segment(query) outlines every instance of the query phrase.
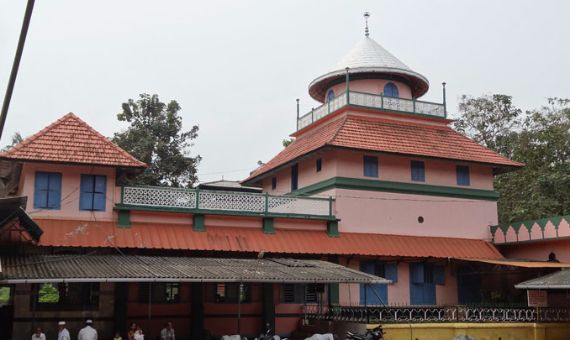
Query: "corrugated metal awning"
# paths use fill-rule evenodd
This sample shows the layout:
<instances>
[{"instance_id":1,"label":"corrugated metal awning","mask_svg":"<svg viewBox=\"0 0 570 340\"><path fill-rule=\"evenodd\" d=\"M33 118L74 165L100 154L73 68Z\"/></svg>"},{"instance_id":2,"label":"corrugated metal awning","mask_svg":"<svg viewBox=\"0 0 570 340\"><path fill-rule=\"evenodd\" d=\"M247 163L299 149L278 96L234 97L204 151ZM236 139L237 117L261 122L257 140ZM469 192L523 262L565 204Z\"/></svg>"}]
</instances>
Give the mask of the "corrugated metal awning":
<instances>
[{"instance_id":1,"label":"corrugated metal awning","mask_svg":"<svg viewBox=\"0 0 570 340\"><path fill-rule=\"evenodd\" d=\"M522 289L570 289L570 270L565 269L560 271L556 272L537 278L525 281L516 285L515 284L515 288Z\"/></svg>"},{"instance_id":2,"label":"corrugated metal awning","mask_svg":"<svg viewBox=\"0 0 570 340\"><path fill-rule=\"evenodd\" d=\"M570 263L565 263L546 261L533 261L527 260L505 259L488 259L466 258L456 258L456 260L475 262L508 266L527 268L570 268Z\"/></svg>"},{"instance_id":3,"label":"corrugated metal awning","mask_svg":"<svg viewBox=\"0 0 570 340\"><path fill-rule=\"evenodd\" d=\"M29 255L4 257L0 258L0 283L80 282L249 282L300 283L390 283L389 280L325 261L276 258L255 259L235 258L172 257L156 256L116 255Z\"/></svg>"},{"instance_id":4,"label":"corrugated metal awning","mask_svg":"<svg viewBox=\"0 0 570 340\"><path fill-rule=\"evenodd\" d=\"M484 240L444 237L437 237L343 232L337 237L331 237L322 230L279 229L275 235L265 233L259 227L214 227L209 225L206 218L206 232L196 232L184 224L148 223L132 223L130 228L117 228L115 221L87 221L48 219L35 219L44 231L39 245L51 247L120 248L210 251L229 253L254 253L279 254L373 256L453 258L499 258L503 257L492 244Z\"/></svg>"}]
</instances>

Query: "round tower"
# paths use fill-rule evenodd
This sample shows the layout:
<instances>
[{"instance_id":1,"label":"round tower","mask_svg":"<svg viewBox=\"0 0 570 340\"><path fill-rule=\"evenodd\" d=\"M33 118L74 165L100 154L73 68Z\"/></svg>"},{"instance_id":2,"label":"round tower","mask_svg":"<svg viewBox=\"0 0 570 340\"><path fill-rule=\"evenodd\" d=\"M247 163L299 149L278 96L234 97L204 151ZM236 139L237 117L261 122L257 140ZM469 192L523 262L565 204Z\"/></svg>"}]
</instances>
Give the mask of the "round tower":
<instances>
[{"instance_id":1,"label":"round tower","mask_svg":"<svg viewBox=\"0 0 570 340\"><path fill-rule=\"evenodd\" d=\"M429 82L426 77L413 70L389 52L369 36L367 20L370 14L365 13L366 22L365 37L359 42L328 72L312 81L309 86L309 93L312 98L323 103L331 100L345 91L346 87L345 83L347 68L350 80L350 90L364 93L409 99L417 99L427 92L429 87Z\"/></svg>"}]
</instances>

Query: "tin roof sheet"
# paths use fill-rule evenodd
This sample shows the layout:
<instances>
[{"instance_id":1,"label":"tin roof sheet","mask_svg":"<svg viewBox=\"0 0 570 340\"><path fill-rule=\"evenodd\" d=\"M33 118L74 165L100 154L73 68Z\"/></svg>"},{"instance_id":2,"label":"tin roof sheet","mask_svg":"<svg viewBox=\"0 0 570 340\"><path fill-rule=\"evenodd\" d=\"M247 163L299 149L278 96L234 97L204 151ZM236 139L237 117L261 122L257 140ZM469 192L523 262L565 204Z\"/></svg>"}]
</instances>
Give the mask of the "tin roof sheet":
<instances>
[{"instance_id":1,"label":"tin roof sheet","mask_svg":"<svg viewBox=\"0 0 570 340\"><path fill-rule=\"evenodd\" d=\"M54 282L122 282L126 281L147 282L271 282L280 283L284 282L299 283L307 282L316 283L390 283L386 279L325 261L278 258L249 259L243 258L218 258L117 255L29 255L27 256L10 256L1 258L0 282L9 283Z\"/></svg>"}]
</instances>

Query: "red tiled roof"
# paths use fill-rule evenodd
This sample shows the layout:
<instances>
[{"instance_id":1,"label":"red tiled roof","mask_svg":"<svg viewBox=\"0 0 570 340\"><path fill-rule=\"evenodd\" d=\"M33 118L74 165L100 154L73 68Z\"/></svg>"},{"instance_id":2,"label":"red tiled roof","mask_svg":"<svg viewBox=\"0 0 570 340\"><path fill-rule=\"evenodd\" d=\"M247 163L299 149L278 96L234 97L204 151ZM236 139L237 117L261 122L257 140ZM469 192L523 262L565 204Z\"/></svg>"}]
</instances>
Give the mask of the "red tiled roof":
<instances>
[{"instance_id":1,"label":"red tiled roof","mask_svg":"<svg viewBox=\"0 0 570 340\"><path fill-rule=\"evenodd\" d=\"M71 112L61 118L7 151L0 153L0 159L9 159L13 160L67 163L139 168L146 167L146 164L138 160L106 138Z\"/></svg>"},{"instance_id":2,"label":"red tiled roof","mask_svg":"<svg viewBox=\"0 0 570 340\"><path fill-rule=\"evenodd\" d=\"M285 254L344 255L417 257L454 258L486 258L495 259L503 257L491 243L481 240L454 238L355 233L341 233L340 237L329 237L325 231L305 230L277 230L275 235L265 234L260 228L206 227L206 232L195 232L189 225L175 224L135 223L129 228L119 228L112 222L87 222L83 221L38 219L34 221L44 230L39 246L70 247L109 247L155 249L239 252L260 252Z\"/></svg>"},{"instance_id":3,"label":"red tiled roof","mask_svg":"<svg viewBox=\"0 0 570 340\"><path fill-rule=\"evenodd\" d=\"M338 119L333 120L306 134L299 137L267 163L255 170L244 182L248 182L255 178L311 152L326 146L419 156L483 163L503 167L521 167L523 164L506 158L462 135L446 125L432 125L387 119L358 116L348 114Z\"/></svg>"}]
</instances>

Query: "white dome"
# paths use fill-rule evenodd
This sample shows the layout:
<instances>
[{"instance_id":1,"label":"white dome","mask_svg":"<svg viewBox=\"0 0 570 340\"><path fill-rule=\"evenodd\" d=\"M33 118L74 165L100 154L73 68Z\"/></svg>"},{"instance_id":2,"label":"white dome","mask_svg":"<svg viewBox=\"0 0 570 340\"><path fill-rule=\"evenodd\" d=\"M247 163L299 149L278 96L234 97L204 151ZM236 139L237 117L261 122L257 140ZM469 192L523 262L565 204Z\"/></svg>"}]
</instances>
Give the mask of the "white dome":
<instances>
[{"instance_id":1,"label":"white dome","mask_svg":"<svg viewBox=\"0 0 570 340\"><path fill-rule=\"evenodd\" d=\"M367 36L353 47L336 65L331 71L313 80L309 86L309 94L315 99L323 102L326 90L335 84L344 81L346 67L349 67L349 72L350 76L359 75L358 79L365 79L367 74L372 78L384 75L398 77L410 86L414 97L417 98L426 93L429 87L429 81L422 75L414 71L393 55L371 38Z\"/></svg>"}]
</instances>

